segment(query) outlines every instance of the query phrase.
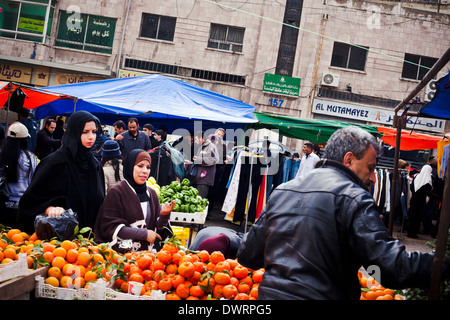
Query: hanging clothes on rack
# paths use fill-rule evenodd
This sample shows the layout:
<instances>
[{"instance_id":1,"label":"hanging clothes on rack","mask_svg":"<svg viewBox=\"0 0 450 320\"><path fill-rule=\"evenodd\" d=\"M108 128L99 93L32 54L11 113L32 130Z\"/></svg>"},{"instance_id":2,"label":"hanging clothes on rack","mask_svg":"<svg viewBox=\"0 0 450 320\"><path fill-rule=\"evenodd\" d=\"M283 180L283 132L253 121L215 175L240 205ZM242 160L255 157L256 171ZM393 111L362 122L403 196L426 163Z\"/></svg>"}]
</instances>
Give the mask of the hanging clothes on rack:
<instances>
[{"instance_id":1,"label":"hanging clothes on rack","mask_svg":"<svg viewBox=\"0 0 450 320\"><path fill-rule=\"evenodd\" d=\"M444 179L445 175L445 168L447 168L449 157L450 159L450 140L440 140L442 141L438 141L437 146L437 166L438 174L439 178Z\"/></svg>"},{"instance_id":2,"label":"hanging clothes on rack","mask_svg":"<svg viewBox=\"0 0 450 320\"><path fill-rule=\"evenodd\" d=\"M239 223L245 220L252 223L256 220L257 214L265 206L266 195L267 171L263 168L268 166L264 161L260 161L264 158L264 155L260 155L242 150L236 154L234 167L228 186L228 190L221 210L226 213L224 219L232 222Z\"/></svg>"}]
</instances>

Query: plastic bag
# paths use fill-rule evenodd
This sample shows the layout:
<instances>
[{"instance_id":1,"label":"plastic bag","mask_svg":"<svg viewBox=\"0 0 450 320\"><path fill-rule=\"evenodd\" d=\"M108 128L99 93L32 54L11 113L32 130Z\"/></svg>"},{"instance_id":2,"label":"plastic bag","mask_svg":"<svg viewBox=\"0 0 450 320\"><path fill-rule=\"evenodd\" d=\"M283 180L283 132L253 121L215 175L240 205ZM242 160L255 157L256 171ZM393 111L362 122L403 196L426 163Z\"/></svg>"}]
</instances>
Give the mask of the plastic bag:
<instances>
[{"instance_id":1,"label":"plastic bag","mask_svg":"<svg viewBox=\"0 0 450 320\"><path fill-rule=\"evenodd\" d=\"M70 209L68 209L59 216L55 217L50 217L45 214L40 214L36 216L34 223L34 228L37 235L39 239L50 239L56 237L61 241L71 239L73 236L76 228L78 224L78 214Z\"/></svg>"}]
</instances>

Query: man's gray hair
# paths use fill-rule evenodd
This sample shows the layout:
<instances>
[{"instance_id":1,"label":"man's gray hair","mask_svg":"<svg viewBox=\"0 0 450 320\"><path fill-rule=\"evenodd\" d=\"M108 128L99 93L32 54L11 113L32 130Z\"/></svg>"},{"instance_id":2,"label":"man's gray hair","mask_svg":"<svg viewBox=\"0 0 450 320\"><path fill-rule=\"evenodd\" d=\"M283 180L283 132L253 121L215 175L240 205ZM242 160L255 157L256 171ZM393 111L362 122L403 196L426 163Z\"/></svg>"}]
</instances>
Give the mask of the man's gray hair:
<instances>
[{"instance_id":1,"label":"man's gray hair","mask_svg":"<svg viewBox=\"0 0 450 320\"><path fill-rule=\"evenodd\" d=\"M380 155L381 149L375 137L368 132L356 126L349 126L338 130L331 136L326 145L324 158L337 161L342 162L346 153L351 151L357 159L361 159L364 155L367 149L372 145L376 151L378 156Z\"/></svg>"}]
</instances>

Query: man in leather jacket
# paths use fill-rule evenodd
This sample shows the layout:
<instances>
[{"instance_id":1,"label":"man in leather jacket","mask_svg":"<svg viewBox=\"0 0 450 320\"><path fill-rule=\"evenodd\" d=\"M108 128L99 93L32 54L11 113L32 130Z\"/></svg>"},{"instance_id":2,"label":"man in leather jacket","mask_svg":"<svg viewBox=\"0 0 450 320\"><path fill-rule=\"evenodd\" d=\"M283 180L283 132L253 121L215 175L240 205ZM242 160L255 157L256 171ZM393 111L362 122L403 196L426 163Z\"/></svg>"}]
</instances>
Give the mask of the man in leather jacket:
<instances>
[{"instance_id":1,"label":"man in leather jacket","mask_svg":"<svg viewBox=\"0 0 450 320\"><path fill-rule=\"evenodd\" d=\"M353 126L336 131L326 145L324 160L319 162L315 169L302 178L297 178L279 186L272 194L263 212L258 220L250 229L239 249L237 256L240 263L253 269L265 267L265 273L259 288L259 299L281 299L285 300L302 299L360 299L360 289L357 272L361 266L379 271L379 281L383 286L395 289L427 286L430 281L434 254L406 251L400 242L390 237L378 214L373 198L368 191L375 178L374 172L380 148L375 138L365 131ZM450 257L446 257L444 271L447 275L449 270Z\"/></svg>"}]
</instances>

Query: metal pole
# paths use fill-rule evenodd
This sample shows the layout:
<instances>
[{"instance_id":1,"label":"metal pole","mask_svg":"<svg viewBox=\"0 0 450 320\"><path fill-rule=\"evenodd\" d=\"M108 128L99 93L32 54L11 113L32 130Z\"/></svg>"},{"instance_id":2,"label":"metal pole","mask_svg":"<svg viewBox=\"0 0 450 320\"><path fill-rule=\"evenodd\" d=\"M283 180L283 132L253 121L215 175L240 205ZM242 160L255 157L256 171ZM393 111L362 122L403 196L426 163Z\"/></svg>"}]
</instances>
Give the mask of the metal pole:
<instances>
[{"instance_id":1,"label":"metal pole","mask_svg":"<svg viewBox=\"0 0 450 320\"><path fill-rule=\"evenodd\" d=\"M447 244L448 234L448 230L450 226L450 169L448 164L446 169L446 171L444 167L444 172L446 172L445 179L445 184L442 201L441 214L440 214L438 231L437 240L434 259L433 264L430 286L428 294L428 300L436 300L439 298L441 275L445 259L445 253Z\"/></svg>"},{"instance_id":2,"label":"metal pole","mask_svg":"<svg viewBox=\"0 0 450 320\"><path fill-rule=\"evenodd\" d=\"M401 117L398 117L398 112L412 100L416 98L417 95L435 76L437 74L441 71L450 60L450 47L446 51L427 73L424 77L420 82L411 92L394 110L394 117L397 121L397 131L395 153L394 159L393 180L393 184L391 190L391 206L389 216L389 221L388 232L391 237L393 233L393 220L395 213L395 198L397 190L396 186L398 177L398 164L400 148L401 134L401 129L402 119L405 114L404 112Z\"/></svg>"}]
</instances>

